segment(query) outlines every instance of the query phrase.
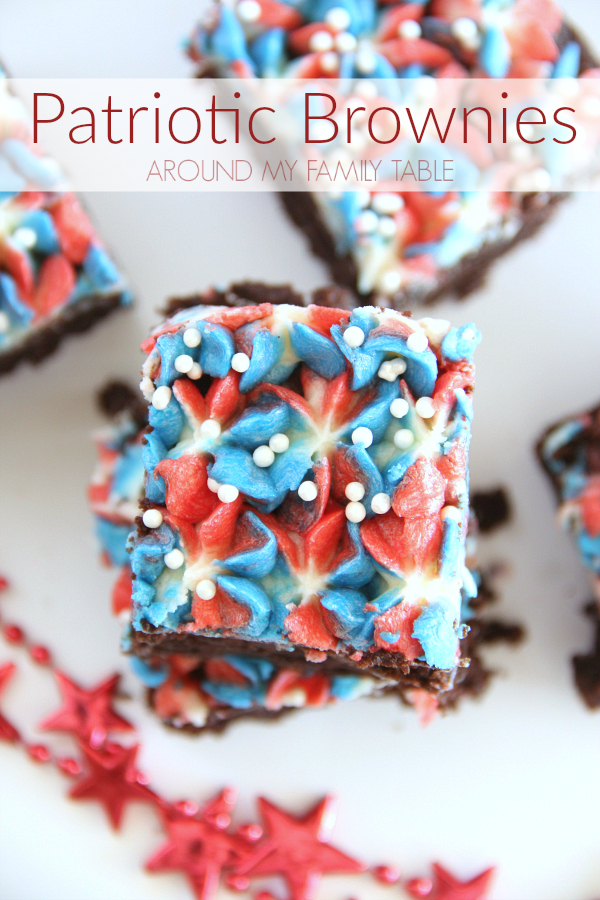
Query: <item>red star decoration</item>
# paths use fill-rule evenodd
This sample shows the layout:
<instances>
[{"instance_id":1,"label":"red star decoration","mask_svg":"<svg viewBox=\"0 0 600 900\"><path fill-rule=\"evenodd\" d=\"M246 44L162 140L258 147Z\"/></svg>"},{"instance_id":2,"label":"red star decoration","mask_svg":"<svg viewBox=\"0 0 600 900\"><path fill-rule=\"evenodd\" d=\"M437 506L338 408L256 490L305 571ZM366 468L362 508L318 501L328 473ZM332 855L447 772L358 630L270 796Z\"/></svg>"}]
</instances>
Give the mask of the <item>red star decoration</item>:
<instances>
[{"instance_id":1,"label":"red star decoration","mask_svg":"<svg viewBox=\"0 0 600 900\"><path fill-rule=\"evenodd\" d=\"M10 722L0 713L0 740L11 742L15 742L19 740L20 736L18 732ZM11 678L16 668L15 664L10 662L0 667L0 694L2 693L6 685Z\"/></svg>"},{"instance_id":2,"label":"red star decoration","mask_svg":"<svg viewBox=\"0 0 600 900\"><path fill-rule=\"evenodd\" d=\"M100 751L81 745L85 760L85 766L88 774L77 783L69 792L71 797L77 799L93 799L99 801L104 807L114 828L119 828L125 805L132 800L156 803L158 799L156 795L138 780L139 773L135 765L139 744L128 748L110 742Z\"/></svg>"},{"instance_id":3,"label":"red star decoration","mask_svg":"<svg viewBox=\"0 0 600 900\"><path fill-rule=\"evenodd\" d=\"M303 817L297 818L281 810L262 797L257 800L266 827L267 835L249 855L244 863L236 871L251 877L266 875L280 875L285 879L291 892L291 900L314 900L322 874L332 872L349 874L365 871L365 866L332 846L329 842L336 816L336 799L328 795Z\"/></svg>"},{"instance_id":4,"label":"red star decoration","mask_svg":"<svg viewBox=\"0 0 600 900\"><path fill-rule=\"evenodd\" d=\"M195 804L180 803L175 806L164 805L162 812L168 840L146 863L147 870L154 872L177 871L185 873L197 900L212 900L216 895L223 869L233 867L247 850L248 842L241 837L226 833L231 820L230 812L235 801L235 791L226 789L199 812Z\"/></svg>"},{"instance_id":5,"label":"red star decoration","mask_svg":"<svg viewBox=\"0 0 600 900\"><path fill-rule=\"evenodd\" d=\"M46 719L39 725L39 729L69 732L85 743L89 742L96 747L104 743L109 731L133 731L133 726L113 710L112 701L120 676L114 675L89 690L84 689L60 671L54 671L64 701L62 708Z\"/></svg>"},{"instance_id":6,"label":"red star decoration","mask_svg":"<svg viewBox=\"0 0 600 900\"><path fill-rule=\"evenodd\" d=\"M426 900L483 900L490 886L495 870L492 866L468 882L463 882L459 880L443 867L436 862L432 866L434 878L433 889Z\"/></svg>"}]
</instances>

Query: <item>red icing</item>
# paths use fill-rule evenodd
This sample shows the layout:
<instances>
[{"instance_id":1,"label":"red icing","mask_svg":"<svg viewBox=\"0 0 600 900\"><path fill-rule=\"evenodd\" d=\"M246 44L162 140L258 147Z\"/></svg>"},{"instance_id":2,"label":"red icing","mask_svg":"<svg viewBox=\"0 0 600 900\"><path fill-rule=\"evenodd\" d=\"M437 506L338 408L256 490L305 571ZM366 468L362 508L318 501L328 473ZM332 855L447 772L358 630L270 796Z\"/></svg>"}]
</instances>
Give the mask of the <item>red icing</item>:
<instances>
[{"instance_id":1,"label":"red icing","mask_svg":"<svg viewBox=\"0 0 600 900\"><path fill-rule=\"evenodd\" d=\"M155 476L160 475L165 479L166 487L166 506L169 512L189 522L196 522L205 518L211 512L218 501L215 493L210 491L207 484L207 460L194 454L185 454L177 459L164 459L155 467Z\"/></svg>"},{"instance_id":2,"label":"red icing","mask_svg":"<svg viewBox=\"0 0 600 900\"><path fill-rule=\"evenodd\" d=\"M131 605L132 587L132 581L130 569L127 565L122 570L112 589L112 611L114 615L119 615L121 612L129 610Z\"/></svg>"},{"instance_id":3,"label":"red icing","mask_svg":"<svg viewBox=\"0 0 600 900\"><path fill-rule=\"evenodd\" d=\"M240 629L245 627L250 620L251 613L247 608L231 599L228 595L217 586L217 592L211 600L202 600L195 595L192 601L192 615L198 628L214 631L220 629Z\"/></svg>"},{"instance_id":4,"label":"red icing","mask_svg":"<svg viewBox=\"0 0 600 900\"><path fill-rule=\"evenodd\" d=\"M585 528L592 537L597 537L600 533L600 475L591 475L583 491L578 500L581 511L583 523Z\"/></svg>"},{"instance_id":5,"label":"red icing","mask_svg":"<svg viewBox=\"0 0 600 900\"><path fill-rule=\"evenodd\" d=\"M290 639L295 643L325 651L335 649L337 642L327 629L323 621L322 610L319 602L315 599L297 607L285 618L284 625Z\"/></svg>"},{"instance_id":6,"label":"red icing","mask_svg":"<svg viewBox=\"0 0 600 900\"><path fill-rule=\"evenodd\" d=\"M404 574L417 570L422 570L426 564L435 562L440 548L442 532L439 516L410 519L399 519L392 510L384 515L365 520L360 527L363 544L379 563L392 571Z\"/></svg>"},{"instance_id":7,"label":"red icing","mask_svg":"<svg viewBox=\"0 0 600 900\"><path fill-rule=\"evenodd\" d=\"M429 458L421 458L409 467L402 480L394 491L392 505L394 511L399 517L412 518L431 516L439 512L444 504L446 481Z\"/></svg>"},{"instance_id":8,"label":"red icing","mask_svg":"<svg viewBox=\"0 0 600 900\"><path fill-rule=\"evenodd\" d=\"M82 264L87 254L93 234L92 226L80 205L73 195L66 195L55 203L50 210L58 234L61 250L70 262L74 264Z\"/></svg>"},{"instance_id":9,"label":"red icing","mask_svg":"<svg viewBox=\"0 0 600 900\"><path fill-rule=\"evenodd\" d=\"M375 619L375 644L384 649L402 653L409 660L413 660L422 655L423 650L418 640L411 636L414 629L414 622L421 613L421 607L417 605L411 606L404 602L392 608ZM381 637L381 632L399 635L398 640L390 642Z\"/></svg>"},{"instance_id":10,"label":"red icing","mask_svg":"<svg viewBox=\"0 0 600 900\"><path fill-rule=\"evenodd\" d=\"M240 374L231 370L225 378L219 379L214 379L206 395L206 404L209 417L214 418L223 423L229 419L244 404L244 398L240 395L239 386Z\"/></svg>"},{"instance_id":11,"label":"red icing","mask_svg":"<svg viewBox=\"0 0 600 900\"><path fill-rule=\"evenodd\" d=\"M47 316L56 308L66 303L76 284L76 274L74 268L65 256L53 255L44 260L39 271L33 299L33 305L38 317Z\"/></svg>"}]
</instances>

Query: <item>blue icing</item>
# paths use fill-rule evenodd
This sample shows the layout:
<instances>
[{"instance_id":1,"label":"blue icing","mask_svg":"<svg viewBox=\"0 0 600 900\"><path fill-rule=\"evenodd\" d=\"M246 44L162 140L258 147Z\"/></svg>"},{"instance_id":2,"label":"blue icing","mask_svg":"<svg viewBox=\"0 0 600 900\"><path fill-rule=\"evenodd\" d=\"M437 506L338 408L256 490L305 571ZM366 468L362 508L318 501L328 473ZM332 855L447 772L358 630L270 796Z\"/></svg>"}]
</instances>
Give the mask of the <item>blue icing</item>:
<instances>
[{"instance_id":1,"label":"blue icing","mask_svg":"<svg viewBox=\"0 0 600 900\"><path fill-rule=\"evenodd\" d=\"M30 182L38 188L44 190L50 190L56 187L63 177L57 162L49 157L39 157L27 146L20 140L6 137L2 143L2 153L18 171Z\"/></svg>"},{"instance_id":2,"label":"blue icing","mask_svg":"<svg viewBox=\"0 0 600 900\"><path fill-rule=\"evenodd\" d=\"M321 376L330 380L339 375L345 370L346 363L344 358L337 347L328 339L303 323L293 322L290 334L290 342L296 355Z\"/></svg>"},{"instance_id":3,"label":"blue icing","mask_svg":"<svg viewBox=\"0 0 600 900\"><path fill-rule=\"evenodd\" d=\"M110 287L120 282L121 278L113 262L102 248L92 243L83 262L83 269L93 286L101 289Z\"/></svg>"},{"instance_id":4,"label":"blue icing","mask_svg":"<svg viewBox=\"0 0 600 900\"><path fill-rule=\"evenodd\" d=\"M233 339L231 332L223 326L202 321L198 321L194 324L202 334L202 341L200 347L200 356L199 361L203 372L214 377L224 378L229 372L231 365L231 361L235 351ZM223 6L223 10L229 9Z\"/></svg>"},{"instance_id":5,"label":"blue icing","mask_svg":"<svg viewBox=\"0 0 600 900\"><path fill-rule=\"evenodd\" d=\"M215 462L208 470L208 475L220 483L232 484L237 487L241 492L254 499L268 502L277 499L277 490L269 473L273 467L268 470L262 469L255 465L250 454L241 448L227 447L223 446L217 449Z\"/></svg>"},{"instance_id":6,"label":"blue icing","mask_svg":"<svg viewBox=\"0 0 600 900\"><path fill-rule=\"evenodd\" d=\"M127 541L128 536L132 526L128 524L117 524L105 518L96 517L96 532L103 549L105 550L109 557L111 564L115 566L121 566L127 564L129 560L129 555L126 551Z\"/></svg>"},{"instance_id":7,"label":"blue icing","mask_svg":"<svg viewBox=\"0 0 600 900\"><path fill-rule=\"evenodd\" d=\"M264 32L252 41L249 48L250 55L256 66L257 72L260 77L276 77L280 75L285 62L285 47L287 35L283 28L273 28Z\"/></svg>"},{"instance_id":8,"label":"blue icing","mask_svg":"<svg viewBox=\"0 0 600 900\"><path fill-rule=\"evenodd\" d=\"M510 46L504 33L500 28L494 27L490 27L486 29L479 53L479 59L483 68L488 75L495 78L504 78L508 73L510 66Z\"/></svg>"},{"instance_id":9,"label":"blue icing","mask_svg":"<svg viewBox=\"0 0 600 900\"><path fill-rule=\"evenodd\" d=\"M406 339L392 332L381 331L376 336L369 336L363 345L366 353L378 353L382 351L396 353L405 360L407 367L403 377L415 398L419 398L423 396L431 396L434 390L438 372L437 361L434 352L429 348L419 352L409 349Z\"/></svg>"},{"instance_id":10,"label":"blue icing","mask_svg":"<svg viewBox=\"0 0 600 900\"><path fill-rule=\"evenodd\" d=\"M378 443L383 439L392 418L390 411L390 404L398 395L399 382L390 382L380 379L378 394L377 398L362 409L356 417L345 427L344 434L350 436L357 427L367 427L372 431L374 442Z\"/></svg>"},{"instance_id":11,"label":"blue icing","mask_svg":"<svg viewBox=\"0 0 600 900\"><path fill-rule=\"evenodd\" d=\"M265 682L269 680L275 671L274 665L266 660L260 659L252 659L248 657L240 657L232 655L225 655L223 658L226 662L238 671L252 683L257 684L262 681Z\"/></svg>"},{"instance_id":12,"label":"blue icing","mask_svg":"<svg viewBox=\"0 0 600 900\"><path fill-rule=\"evenodd\" d=\"M296 490L304 479L305 474L312 466L312 461L310 453L307 447L301 445L291 446L286 452L276 455L275 461L269 469L274 484L279 494L283 494L289 490Z\"/></svg>"},{"instance_id":13,"label":"blue icing","mask_svg":"<svg viewBox=\"0 0 600 900\"><path fill-rule=\"evenodd\" d=\"M247 52L246 43L243 29L233 9L222 4L219 8L219 23L210 36L210 46L213 53L230 63L239 60L244 60L254 69L252 62Z\"/></svg>"},{"instance_id":14,"label":"blue icing","mask_svg":"<svg viewBox=\"0 0 600 900\"><path fill-rule=\"evenodd\" d=\"M165 447L170 448L178 441L185 419L181 406L173 395L165 409L159 410L150 405L149 414L149 423L153 428Z\"/></svg>"},{"instance_id":15,"label":"blue icing","mask_svg":"<svg viewBox=\"0 0 600 900\"><path fill-rule=\"evenodd\" d=\"M131 670L148 688L156 688L163 684L168 678L168 666L164 664L151 663L134 656L129 660Z\"/></svg>"},{"instance_id":16,"label":"blue icing","mask_svg":"<svg viewBox=\"0 0 600 900\"><path fill-rule=\"evenodd\" d=\"M249 367L242 375L240 381L240 392L248 392L264 381L264 377L270 369L276 365L280 358L283 350L283 340L264 328L259 328L254 335L252 345L252 354Z\"/></svg>"},{"instance_id":17,"label":"blue icing","mask_svg":"<svg viewBox=\"0 0 600 900\"><path fill-rule=\"evenodd\" d=\"M454 621L454 613L440 602L434 602L426 605L414 623L412 636L418 640L423 648L427 664L433 667L441 669L454 669L457 646L457 636Z\"/></svg>"},{"instance_id":18,"label":"blue icing","mask_svg":"<svg viewBox=\"0 0 600 900\"><path fill-rule=\"evenodd\" d=\"M348 700L352 699L361 693L362 684L360 676L350 675L338 675L331 678L330 692L331 696L338 700Z\"/></svg>"},{"instance_id":19,"label":"blue icing","mask_svg":"<svg viewBox=\"0 0 600 900\"><path fill-rule=\"evenodd\" d=\"M360 474L358 479L365 488L365 495L362 502L366 509L368 517L372 515L371 507L371 502L375 494L384 491L384 482L379 469L369 453L362 444L348 446L343 444L338 444L338 449L343 451L346 459L351 465L359 470Z\"/></svg>"},{"instance_id":20,"label":"blue icing","mask_svg":"<svg viewBox=\"0 0 600 900\"><path fill-rule=\"evenodd\" d=\"M577 42L572 41L567 43L555 65L552 74L552 78L576 78L579 73L581 58L581 47Z\"/></svg>"},{"instance_id":21,"label":"blue icing","mask_svg":"<svg viewBox=\"0 0 600 900\"><path fill-rule=\"evenodd\" d=\"M442 341L441 350L443 358L456 362L465 359L472 360L475 349L481 341L481 333L472 322L459 328L451 328Z\"/></svg>"},{"instance_id":22,"label":"blue icing","mask_svg":"<svg viewBox=\"0 0 600 900\"><path fill-rule=\"evenodd\" d=\"M164 555L174 548L176 542L174 532L164 523L147 535L140 537L135 543L130 556L132 572L138 577L134 580L134 589L137 580L155 581L164 568Z\"/></svg>"},{"instance_id":23,"label":"blue icing","mask_svg":"<svg viewBox=\"0 0 600 900\"><path fill-rule=\"evenodd\" d=\"M268 625L271 612L271 603L267 594L259 585L249 579L229 576L218 576L217 581L218 585L235 601L249 609L251 616L249 623L239 632L252 637L259 637Z\"/></svg>"},{"instance_id":24,"label":"blue icing","mask_svg":"<svg viewBox=\"0 0 600 900\"><path fill-rule=\"evenodd\" d=\"M165 500L165 482L161 475L154 479L154 470L160 461L166 457L167 453L166 447L160 438L157 432L153 431L144 436L145 443L142 446L142 461L148 475L145 484L146 495L150 502L164 504Z\"/></svg>"},{"instance_id":25,"label":"blue icing","mask_svg":"<svg viewBox=\"0 0 600 900\"><path fill-rule=\"evenodd\" d=\"M53 254L59 252L60 248L57 232L52 218L49 213L44 210L39 209L28 213L22 219L21 226L32 229L36 235L35 251L47 254Z\"/></svg>"},{"instance_id":26,"label":"blue icing","mask_svg":"<svg viewBox=\"0 0 600 900\"><path fill-rule=\"evenodd\" d=\"M158 337L156 345L161 357L161 365L159 373L154 379L156 386L172 385L175 380L180 377L180 373L175 369L175 360L178 356L189 353L188 349L184 343L182 334L177 333L175 334L164 334Z\"/></svg>"},{"instance_id":27,"label":"blue icing","mask_svg":"<svg viewBox=\"0 0 600 900\"><path fill-rule=\"evenodd\" d=\"M451 518L445 518L443 525L443 533L439 566L440 576L449 580L455 579L458 573L459 557L461 542L461 531L460 524Z\"/></svg>"},{"instance_id":28,"label":"blue icing","mask_svg":"<svg viewBox=\"0 0 600 900\"><path fill-rule=\"evenodd\" d=\"M137 499L140 493L143 482L143 448L141 444L126 444L114 469L112 491L118 495Z\"/></svg>"},{"instance_id":29,"label":"blue icing","mask_svg":"<svg viewBox=\"0 0 600 900\"><path fill-rule=\"evenodd\" d=\"M285 431L289 425L290 413L288 405L271 394L266 394L258 399L257 405L247 408L231 427L229 433L236 443L246 449L253 450L259 445L267 443L273 435Z\"/></svg>"},{"instance_id":30,"label":"blue icing","mask_svg":"<svg viewBox=\"0 0 600 900\"><path fill-rule=\"evenodd\" d=\"M132 601L133 605L132 618L132 624L135 630L142 630L143 619L147 619L151 624L160 625L164 617L162 604L156 597L156 591L153 585L148 583L141 578L137 578L133 580Z\"/></svg>"},{"instance_id":31,"label":"blue icing","mask_svg":"<svg viewBox=\"0 0 600 900\"><path fill-rule=\"evenodd\" d=\"M254 579L263 577L273 570L277 556L277 543L273 534L254 513L246 512L241 519L250 525L254 532L254 538L260 542L257 547L231 555L225 559L224 566L234 574Z\"/></svg>"},{"instance_id":32,"label":"blue icing","mask_svg":"<svg viewBox=\"0 0 600 900\"><path fill-rule=\"evenodd\" d=\"M18 295L14 281L11 276L4 272L0 272L0 308L4 310L12 320L14 320L21 325L28 325L34 315L33 311L22 302Z\"/></svg>"},{"instance_id":33,"label":"blue icing","mask_svg":"<svg viewBox=\"0 0 600 900\"><path fill-rule=\"evenodd\" d=\"M360 533L358 525L350 522L347 527L354 553L340 563L332 573L329 582L332 586L344 588L359 587L371 580L375 571L371 558L366 552L360 539Z\"/></svg>"},{"instance_id":34,"label":"blue icing","mask_svg":"<svg viewBox=\"0 0 600 900\"><path fill-rule=\"evenodd\" d=\"M219 702L227 705L235 709L248 709L258 705L263 706L266 696L266 691L264 685L252 685L244 686L232 684L224 682L206 681L202 681L201 684L203 690Z\"/></svg>"}]
</instances>

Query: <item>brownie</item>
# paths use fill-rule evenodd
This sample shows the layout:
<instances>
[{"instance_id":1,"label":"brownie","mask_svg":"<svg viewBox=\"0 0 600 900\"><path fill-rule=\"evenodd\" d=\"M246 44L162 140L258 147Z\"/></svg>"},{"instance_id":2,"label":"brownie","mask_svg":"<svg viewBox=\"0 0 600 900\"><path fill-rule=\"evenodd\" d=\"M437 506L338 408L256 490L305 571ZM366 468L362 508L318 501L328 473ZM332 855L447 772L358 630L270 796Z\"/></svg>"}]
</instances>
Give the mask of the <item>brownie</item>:
<instances>
[{"instance_id":1,"label":"brownie","mask_svg":"<svg viewBox=\"0 0 600 900\"><path fill-rule=\"evenodd\" d=\"M491 575L477 576L478 593L462 611L470 629L461 640L461 658L469 660L469 665L457 669L451 689L432 695L415 679L400 685L367 675L324 673L321 665L302 661L296 668L289 665L275 667L267 661L249 657L226 656L217 660L177 654L162 656L137 657L127 628L125 643L135 673L147 687L147 701L151 709L169 726L186 732L221 731L228 724L241 718L273 719L299 708L325 706L362 697L376 698L392 692L408 705L417 706L422 719L429 719L438 711L454 709L461 698L479 696L493 674L485 665L481 655L481 645L502 640L514 642L520 638L520 627L483 617L480 612L496 598L490 587ZM141 435L147 423L147 408L137 393L122 382L110 382L99 394L99 406L112 425L97 435L98 461L90 489L90 498L105 561L122 569L113 593L113 609L116 614L127 616L131 597L131 579L125 550L128 532L133 526L142 480ZM503 490L474 493L477 508L484 511L488 521L487 531L508 503ZM471 514L469 525L470 556L468 565L474 567L473 545L480 528ZM239 294L253 294L256 286L239 286Z\"/></svg>"},{"instance_id":2,"label":"brownie","mask_svg":"<svg viewBox=\"0 0 600 900\"><path fill-rule=\"evenodd\" d=\"M480 336L473 325L452 329L446 321L416 320L388 310L363 307L352 312L325 306L273 305L268 302L231 309L201 305L176 312L145 343L142 389L150 404L148 433L144 436L145 492L130 555L133 574L132 647L137 655L251 656L280 666L319 662L324 673L364 672L442 691L450 686L458 664L461 599L475 588L464 566L464 543L468 518L467 465L474 369L470 359Z\"/></svg>"},{"instance_id":3,"label":"brownie","mask_svg":"<svg viewBox=\"0 0 600 900\"><path fill-rule=\"evenodd\" d=\"M0 152L1 166L0 216L2 223L0 238L0 375L8 373L24 360L37 364L55 351L65 336L85 331L113 311L131 302L123 279L103 247L78 199L64 188L64 179L55 161L44 155L32 141L28 131L28 114L10 93L8 82L0 67L0 90L9 102L1 104L3 115L0 125Z\"/></svg>"},{"instance_id":4,"label":"brownie","mask_svg":"<svg viewBox=\"0 0 600 900\"><path fill-rule=\"evenodd\" d=\"M290 78L324 79L339 76L352 80L352 92L362 97L360 79L415 78L565 78L596 74L599 66L584 40L564 20L559 5L550 0L541 6L534 0L502 3L502 12L482 0L437 0L416 4L367 0L362 6L343 1L338 4L309 4L272 11L241 3L233 7L211 6L189 40L188 51L199 77ZM530 194L517 191L432 193L427 191L397 191L281 192L280 197L285 211L306 236L312 251L326 263L335 282L352 290L363 303L377 303L401 309L414 304L426 304L448 295L463 297L480 287L494 261L540 229L567 195L541 190ZM373 81L364 87L364 98L374 97L366 91L378 83ZM541 179L550 182L546 171Z\"/></svg>"},{"instance_id":5,"label":"brownie","mask_svg":"<svg viewBox=\"0 0 600 900\"><path fill-rule=\"evenodd\" d=\"M563 527L571 533L575 539L583 562L592 574L594 598L585 608L586 615L591 619L594 629L594 645L589 653L576 655L573 660L576 685L586 704L592 709L600 707L600 405L584 413L566 418L546 431L537 444L537 455L553 486L559 507L558 518Z\"/></svg>"}]
</instances>

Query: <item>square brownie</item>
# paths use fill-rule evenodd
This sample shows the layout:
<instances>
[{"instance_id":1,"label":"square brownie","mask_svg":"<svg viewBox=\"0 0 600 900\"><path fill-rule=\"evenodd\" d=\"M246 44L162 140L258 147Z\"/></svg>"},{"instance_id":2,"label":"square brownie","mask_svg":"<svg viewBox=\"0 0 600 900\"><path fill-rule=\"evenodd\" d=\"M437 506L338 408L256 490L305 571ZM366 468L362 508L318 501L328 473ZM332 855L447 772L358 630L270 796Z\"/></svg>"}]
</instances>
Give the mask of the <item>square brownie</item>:
<instances>
[{"instance_id":1,"label":"square brownie","mask_svg":"<svg viewBox=\"0 0 600 900\"><path fill-rule=\"evenodd\" d=\"M276 666L266 660L235 656L206 658L176 654L166 657L129 657L132 670L146 687L148 705L166 725L192 733L223 730L229 723L245 718L271 720L296 709L321 707L362 697L372 698L394 693L406 704L416 707L423 722L429 721L436 712L455 708L460 698L477 696L484 690L492 674L481 658L481 647L489 642L520 640L521 628L497 619L484 618L480 612L494 599L490 574L483 577L476 567L475 547L478 530L490 531L508 516L507 500L502 490L474 494L469 522L467 563L477 584L478 594L462 605L461 618L470 628L461 640L461 658L470 660L469 666L460 668L449 691L430 693L416 681L412 686L408 680L401 684L361 674L344 673L336 675L322 672L320 664L306 662L300 666ZM133 527L143 489L142 439L148 412L134 391L122 383L112 382L100 392L100 406L112 423L95 436L98 458L88 495L96 523L96 529L105 563L122 569L113 591L113 612L128 622L132 587L127 551L127 536ZM124 637L125 650L132 649L128 624ZM480 523L472 515L476 508Z\"/></svg>"},{"instance_id":2,"label":"square brownie","mask_svg":"<svg viewBox=\"0 0 600 900\"><path fill-rule=\"evenodd\" d=\"M130 549L133 575L132 644L135 654L250 655L280 665L318 663L324 673L363 672L397 680L416 679L433 689L448 689L460 663L461 603L477 589L463 559L468 517L467 465L474 372L472 353L480 338L473 324L453 329L446 320L419 319L369 306L351 311L328 306L261 303L228 309L218 305L223 295L208 291L200 305L175 311L144 344L142 391L151 406L143 453L146 472L142 517Z\"/></svg>"},{"instance_id":3,"label":"square brownie","mask_svg":"<svg viewBox=\"0 0 600 900\"><path fill-rule=\"evenodd\" d=\"M593 598L585 607L586 614L592 622L595 634L593 647L589 653L576 655L573 660L576 685L587 705L593 709L600 707L600 405L587 412L567 418L545 431L537 446L537 455L553 485L558 504L558 519L563 528L572 534L577 544L582 561L592 574Z\"/></svg>"},{"instance_id":4,"label":"square brownie","mask_svg":"<svg viewBox=\"0 0 600 900\"><path fill-rule=\"evenodd\" d=\"M582 38L568 25L556 0L507 0L501 4L482 0L433 0L417 3L369 1L359 4L345 0L322 0L299 5L259 0L239 0L233 3L211 5L187 43L198 77L352 79L355 95L371 99L378 90L374 79L401 78L573 78L598 74L598 64ZM313 252L326 263L334 281L358 294L362 302L393 306L399 309L451 295L463 297L481 285L494 260L537 232L567 194L549 192L543 183L551 180L542 168L537 192L377 192L365 190L330 192L281 192L280 199L291 220L303 231Z\"/></svg>"},{"instance_id":5,"label":"square brownie","mask_svg":"<svg viewBox=\"0 0 600 900\"><path fill-rule=\"evenodd\" d=\"M131 301L123 279L102 245L78 199L64 188L64 177L55 161L41 152L28 133L28 114L12 92L0 66L0 225L0 375L8 373L21 361L39 362L55 350L66 335L87 330L98 320Z\"/></svg>"}]
</instances>

